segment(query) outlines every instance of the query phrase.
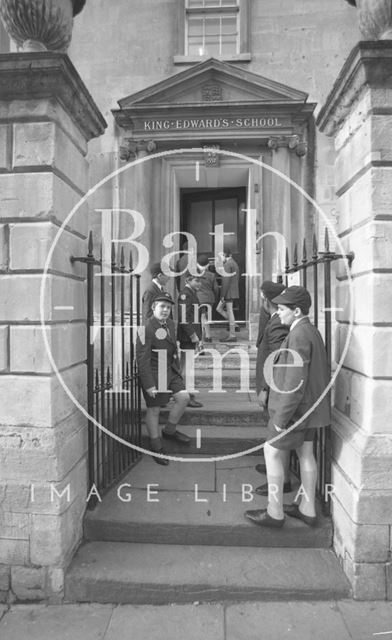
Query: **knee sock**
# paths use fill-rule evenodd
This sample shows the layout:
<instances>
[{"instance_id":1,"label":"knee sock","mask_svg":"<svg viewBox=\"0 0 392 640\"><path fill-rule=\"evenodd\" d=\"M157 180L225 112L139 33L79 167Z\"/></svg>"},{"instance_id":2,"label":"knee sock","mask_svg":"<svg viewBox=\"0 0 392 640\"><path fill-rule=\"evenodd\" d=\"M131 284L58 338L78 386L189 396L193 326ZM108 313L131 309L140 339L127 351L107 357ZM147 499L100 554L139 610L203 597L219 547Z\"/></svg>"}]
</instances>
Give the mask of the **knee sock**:
<instances>
[{"instance_id":1,"label":"knee sock","mask_svg":"<svg viewBox=\"0 0 392 640\"><path fill-rule=\"evenodd\" d=\"M169 421L168 421L163 430L166 433L171 435L175 433L177 425Z\"/></svg>"}]
</instances>

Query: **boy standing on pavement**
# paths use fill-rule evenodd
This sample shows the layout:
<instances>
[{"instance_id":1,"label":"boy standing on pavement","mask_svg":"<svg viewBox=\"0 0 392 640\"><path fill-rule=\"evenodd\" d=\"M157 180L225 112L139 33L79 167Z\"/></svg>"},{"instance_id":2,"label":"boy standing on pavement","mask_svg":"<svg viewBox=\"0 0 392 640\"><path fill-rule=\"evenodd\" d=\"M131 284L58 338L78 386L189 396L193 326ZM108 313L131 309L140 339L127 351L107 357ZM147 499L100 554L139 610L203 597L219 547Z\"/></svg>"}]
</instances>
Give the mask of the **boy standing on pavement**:
<instances>
[{"instance_id":1,"label":"boy standing on pavement","mask_svg":"<svg viewBox=\"0 0 392 640\"><path fill-rule=\"evenodd\" d=\"M229 321L229 336L220 340L222 342L236 342L237 340L235 333L236 329L235 318L233 308L234 303L239 297L239 267L234 259L230 250L226 250L224 254L224 258L223 262L226 275L222 277L222 286L220 296L220 301L217 307L217 312Z\"/></svg>"}]
</instances>

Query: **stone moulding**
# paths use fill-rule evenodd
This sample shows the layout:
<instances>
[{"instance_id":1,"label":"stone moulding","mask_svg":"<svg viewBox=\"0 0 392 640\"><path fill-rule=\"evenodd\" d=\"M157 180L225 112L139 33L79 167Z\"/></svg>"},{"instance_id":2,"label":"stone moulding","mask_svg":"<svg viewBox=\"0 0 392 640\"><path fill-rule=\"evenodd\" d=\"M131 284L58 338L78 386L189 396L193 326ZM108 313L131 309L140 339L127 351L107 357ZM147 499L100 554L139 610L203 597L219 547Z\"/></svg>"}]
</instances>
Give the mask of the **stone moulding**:
<instances>
[{"instance_id":1,"label":"stone moulding","mask_svg":"<svg viewBox=\"0 0 392 640\"><path fill-rule=\"evenodd\" d=\"M94 101L67 55L53 52L0 54L0 95L2 101L44 99L54 99L62 105L88 141L103 134L107 124Z\"/></svg>"},{"instance_id":2,"label":"stone moulding","mask_svg":"<svg viewBox=\"0 0 392 640\"><path fill-rule=\"evenodd\" d=\"M361 41L352 50L341 71L317 118L316 123L320 130L328 135L334 135L351 109L352 104L359 94L367 87L378 88L376 87L392 88L392 78L391 74L392 62L392 41Z\"/></svg>"},{"instance_id":3,"label":"stone moulding","mask_svg":"<svg viewBox=\"0 0 392 640\"><path fill-rule=\"evenodd\" d=\"M0 14L7 32L10 36L23 51L42 51L46 50L64 52L68 49L72 37L73 17L82 11L86 0L0 0Z\"/></svg>"}]
</instances>

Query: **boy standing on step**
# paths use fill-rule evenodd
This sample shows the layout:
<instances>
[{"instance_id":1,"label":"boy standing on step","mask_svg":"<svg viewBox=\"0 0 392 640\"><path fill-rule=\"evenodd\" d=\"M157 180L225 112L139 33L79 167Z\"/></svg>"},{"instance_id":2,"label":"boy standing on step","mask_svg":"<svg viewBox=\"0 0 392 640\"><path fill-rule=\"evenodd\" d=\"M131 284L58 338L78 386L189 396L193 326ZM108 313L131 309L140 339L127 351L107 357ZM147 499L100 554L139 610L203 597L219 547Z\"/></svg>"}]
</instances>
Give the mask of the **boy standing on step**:
<instances>
[{"instance_id":1,"label":"boy standing on step","mask_svg":"<svg viewBox=\"0 0 392 640\"><path fill-rule=\"evenodd\" d=\"M272 368L268 408L270 418L268 426L269 441L266 442L264 450L267 470L268 490L268 506L266 510L247 511L245 515L256 524L263 527L278 528L284 526L285 514L301 520L310 526L316 526L315 496L317 476L317 466L312 446L317 429L330 425L330 404L327 389L329 382L329 376L325 346L318 330L310 321L308 316L311 303L310 293L303 286L290 286L271 301L277 305L281 323L288 326L290 330L277 355ZM300 463L301 489L301 498L299 504L293 504L283 509L284 457L290 449L295 449Z\"/></svg>"},{"instance_id":2,"label":"boy standing on step","mask_svg":"<svg viewBox=\"0 0 392 640\"><path fill-rule=\"evenodd\" d=\"M181 355L181 370L183 378L186 380L186 366L187 360L186 355L187 351L195 351L200 347L202 335L200 317L198 292L200 288L200 277L189 274L186 277L186 283L179 296L178 301L178 322L177 337L180 343ZM190 394L189 407L196 408L203 407L202 403L197 401L194 394Z\"/></svg>"},{"instance_id":3,"label":"boy standing on step","mask_svg":"<svg viewBox=\"0 0 392 640\"><path fill-rule=\"evenodd\" d=\"M136 345L136 355L140 382L147 408L146 415L146 426L150 440L151 451L161 454L166 453L162 445L162 438L176 441L185 445L189 445L191 438L177 430L177 425L185 410L190 398L185 389L184 381L181 374L177 346L174 321L169 318L174 302L169 293L165 292L157 296L152 304L153 317L145 322L144 333L144 341L139 334ZM159 432L159 421L160 407L168 402L171 396L174 400L169 413L168 421L161 434ZM152 456L155 462L161 465L168 465L169 461L165 458Z\"/></svg>"}]
</instances>

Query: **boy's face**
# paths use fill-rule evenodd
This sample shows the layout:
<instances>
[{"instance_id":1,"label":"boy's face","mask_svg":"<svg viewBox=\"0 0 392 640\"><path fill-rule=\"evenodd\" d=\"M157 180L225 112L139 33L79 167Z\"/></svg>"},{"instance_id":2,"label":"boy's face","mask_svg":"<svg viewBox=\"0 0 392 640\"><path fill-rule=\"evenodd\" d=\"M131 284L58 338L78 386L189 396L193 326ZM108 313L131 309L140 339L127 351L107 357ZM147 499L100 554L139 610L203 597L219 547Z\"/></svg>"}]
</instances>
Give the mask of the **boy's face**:
<instances>
[{"instance_id":1,"label":"boy's face","mask_svg":"<svg viewBox=\"0 0 392 640\"><path fill-rule=\"evenodd\" d=\"M154 317L160 321L164 321L168 319L170 315L172 305L170 303L162 301L156 301L158 302L154 302L152 308Z\"/></svg>"},{"instance_id":2,"label":"boy's face","mask_svg":"<svg viewBox=\"0 0 392 640\"><path fill-rule=\"evenodd\" d=\"M292 309L282 304L278 304L278 314L282 325L290 326L298 316L297 311L298 313L298 308Z\"/></svg>"},{"instance_id":3,"label":"boy's face","mask_svg":"<svg viewBox=\"0 0 392 640\"><path fill-rule=\"evenodd\" d=\"M188 284L196 291L199 291L201 287L201 282L199 278L193 278L190 280L188 280Z\"/></svg>"}]
</instances>

